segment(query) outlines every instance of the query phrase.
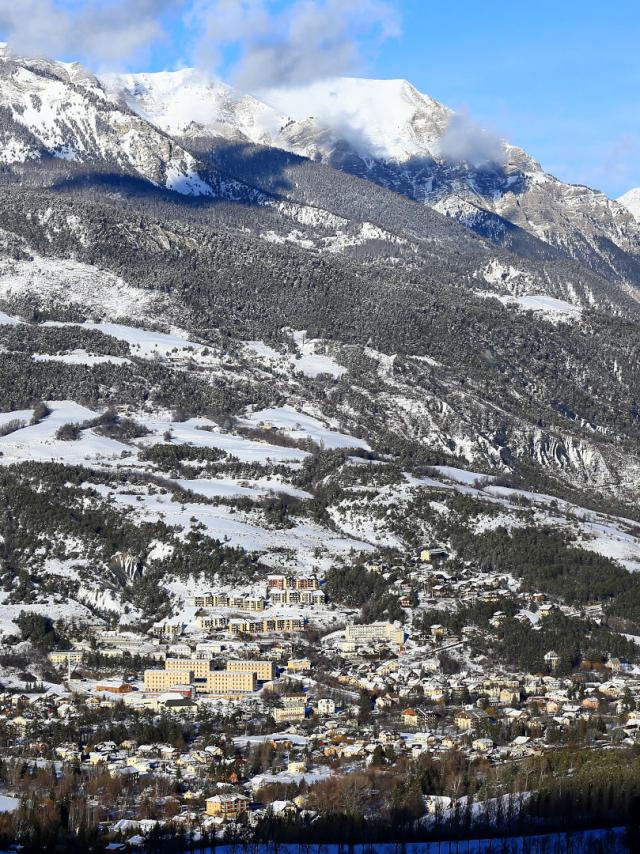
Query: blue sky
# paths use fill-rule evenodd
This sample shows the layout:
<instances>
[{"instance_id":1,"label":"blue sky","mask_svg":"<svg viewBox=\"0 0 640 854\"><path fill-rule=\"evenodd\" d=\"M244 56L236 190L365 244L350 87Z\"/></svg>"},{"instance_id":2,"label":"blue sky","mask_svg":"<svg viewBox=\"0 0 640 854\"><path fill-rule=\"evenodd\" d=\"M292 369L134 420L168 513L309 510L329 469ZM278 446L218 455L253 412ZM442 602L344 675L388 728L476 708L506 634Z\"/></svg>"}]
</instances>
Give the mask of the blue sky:
<instances>
[{"instance_id":1,"label":"blue sky","mask_svg":"<svg viewBox=\"0 0 640 854\"><path fill-rule=\"evenodd\" d=\"M539 159L548 170L565 180L592 185L614 196L640 183L640 2L629 0L560 0L465 2L431 3L407 0L403 4L403 37L383 44L374 71L384 76L407 76L421 90L454 107L466 107L478 123L492 128Z\"/></svg>"},{"instance_id":2,"label":"blue sky","mask_svg":"<svg viewBox=\"0 0 640 854\"><path fill-rule=\"evenodd\" d=\"M38 52L66 59L79 59L98 69L158 70L196 63L249 87L270 74L269 82L305 80L331 71L381 77L400 77L452 107L466 109L477 122L531 152L550 172L567 181L589 184L615 196L640 183L640 3L636 0L486 0L450 0L446 3L429 0L0 0L0 36L25 53Z\"/></svg>"}]
</instances>

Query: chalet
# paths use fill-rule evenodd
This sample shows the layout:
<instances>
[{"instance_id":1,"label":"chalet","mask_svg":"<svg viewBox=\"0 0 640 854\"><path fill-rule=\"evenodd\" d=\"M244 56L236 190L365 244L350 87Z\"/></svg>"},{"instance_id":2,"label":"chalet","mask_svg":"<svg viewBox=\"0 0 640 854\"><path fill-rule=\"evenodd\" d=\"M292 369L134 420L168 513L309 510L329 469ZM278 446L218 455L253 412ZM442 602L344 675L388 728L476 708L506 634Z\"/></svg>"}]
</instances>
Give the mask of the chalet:
<instances>
[{"instance_id":1,"label":"chalet","mask_svg":"<svg viewBox=\"0 0 640 854\"><path fill-rule=\"evenodd\" d=\"M336 710L336 705L334 700L329 698L323 698L318 700L317 707L318 714L323 715L333 715Z\"/></svg>"},{"instance_id":2,"label":"chalet","mask_svg":"<svg viewBox=\"0 0 640 854\"><path fill-rule=\"evenodd\" d=\"M479 752L485 753L493 749L494 745L493 741L491 739L482 737L472 740L472 748Z\"/></svg>"}]
</instances>

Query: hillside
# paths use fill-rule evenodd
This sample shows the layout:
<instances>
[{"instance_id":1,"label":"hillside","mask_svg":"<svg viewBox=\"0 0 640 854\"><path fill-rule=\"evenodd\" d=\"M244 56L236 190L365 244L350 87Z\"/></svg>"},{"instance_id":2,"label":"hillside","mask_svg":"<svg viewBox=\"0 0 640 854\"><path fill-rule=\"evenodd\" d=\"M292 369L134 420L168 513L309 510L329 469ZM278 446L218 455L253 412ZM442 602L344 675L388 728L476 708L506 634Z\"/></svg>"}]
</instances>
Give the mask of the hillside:
<instances>
[{"instance_id":1,"label":"hillside","mask_svg":"<svg viewBox=\"0 0 640 854\"><path fill-rule=\"evenodd\" d=\"M357 554L389 549L412 551L424 540L452 536L429 502L447 509L466 496L488 515L480 526L557 526L595 552L637 569L636 497L640 459L638 307L631 273L637 229L616 203L545 178L527 161L527 203L553 186L558 210L572 202L571 241L578 241L577 210L585 223L599 204L608 212L598 227L614 229L627 272L596 260L591 247L582 254L506 210L508 192L489 209L468 165L437 198L387 181L421 152L440 176L454 177L437 152L452 113L404 83L387 82L382 124L369 122L379 97L379 82L343 81L340 97L366 116L375 157L345 162L343 145L311 127L305 145L295 101L272 98L278 109L187 72L99 79L77 65L5 57L0 78L5 158L0 185L0 402L4 618L10 622L21 602L42 603L61 595L74 615L141 622L178 612L193 586L216 575L249 580L269 568L346 566ZM454 196L492 215L508 239L450 213ZM317 122L329 122L331 106L317 93ZM402 521L403 511L416 518L412 529Z\"/></svg>"}]
</instances>

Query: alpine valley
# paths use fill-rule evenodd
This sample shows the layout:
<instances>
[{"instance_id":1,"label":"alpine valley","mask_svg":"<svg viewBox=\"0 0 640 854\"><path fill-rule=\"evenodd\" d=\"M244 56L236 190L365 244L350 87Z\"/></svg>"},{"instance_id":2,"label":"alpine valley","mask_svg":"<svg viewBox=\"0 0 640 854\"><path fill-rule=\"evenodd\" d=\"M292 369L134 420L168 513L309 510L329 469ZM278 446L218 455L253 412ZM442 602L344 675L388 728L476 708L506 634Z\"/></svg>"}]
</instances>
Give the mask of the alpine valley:
<instances>
[{"instance_id":1,"label":"alpine valley","mask_svg":"<svg viewBox=\"0 0 640 854\"><path fill-rule=\"evenodd\" d=\"M482 649L462 647L446 657L450 667L478 674L498 660L517 674L556 669L555 649L567 673L586 660L635 662L632 639L640 634L640 245L640 188L614 201L595 189L559 182L526 152L498 139L405 81L339 78L253 97L191 68L173 72L97 76L78 64L16 56L4 50L0 56L0 625L4 687L21 691L26 675L54 692L62 689L46 658L12 659L8 647L64 638L84 655L81 639L135 636L185 643L246 617L268 576L324 579L325 598L279 600L301 656L357 616L364 624L412 626L404 651L417 651L427 607L443 609L435 626L450 634L482 615L452 616L472 574L491 579L496 624ZM432 582L411 581L434 543L450 571L444 609ZM551 603L573 629L540 627L533 594ZM504 641L495 609L526 624L526 641ZM204 605L203 591L227 591L219 627Z\"/></svg>"}]
</instances>

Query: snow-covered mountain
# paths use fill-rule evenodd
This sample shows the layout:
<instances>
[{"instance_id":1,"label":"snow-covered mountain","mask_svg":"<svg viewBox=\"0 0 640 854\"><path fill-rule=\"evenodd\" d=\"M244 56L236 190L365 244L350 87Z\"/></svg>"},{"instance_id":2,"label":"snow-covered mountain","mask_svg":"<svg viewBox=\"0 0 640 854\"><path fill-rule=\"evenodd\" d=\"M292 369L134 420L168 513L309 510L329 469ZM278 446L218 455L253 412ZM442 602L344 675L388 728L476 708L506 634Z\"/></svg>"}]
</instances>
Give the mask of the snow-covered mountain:
<instances>
[{"instance_id":1,"label":"snow-covered mountain","mask_svg":"<svg viewBox=\"0 0 640 854\"><path fill-rule=\"evenodd\" d=\"M617 201L626 208L640 224L640 188L633 188L618 198Z\"/></svg>"},{"instance_id":2,"label":"snow-covered mountain","mask_svg":"<svg viewBox=\"0 0 640 854\"><path fill-rule=\"evenodd\" d=\"M282 113L288 115L292 120L273 143L291 146L295 150L313 156L330 157L336 148L347 142L359 156L400 163L438 156L439 144L453 115L453 111L426 95L421 94L406 80L379 80L352 78L340 78L332 80L314 83L306 87L291 89L269 90L264 98ZM311 137L304 141L305 132Z\"/></svg>"},{"instance_id":3,"label":"snow-covered mountain","mask_svg":"<svg viewBox=\"0 0 640 854\"><path fill-rule=\"evenodd\" d=\"M315 338L341 348L368 347L361 365L390 381L390 393L372 409L368 391L344 404L354 423L380 435L389 423L411 443L418 433L441 452L490 466L515 465L524 459L587 483L615 480L619 494L628 494L637 463L600 437L613 430L623 444L636 434L635 351L631 336L622 353L605 322L598 346L582 341L582 323L590 309L635 320L637 308L633 292L588 262L586 248L579 264L550 243L555 242L523 208L536 208L540 221L564 225L567 246L578 244L578 221L584 235L598 205L620 226L607 250L632 239L636 225L622 206L590 190L558 183L524 153L487 136L467 161L453 164L455 113L402 81L336 80L293 91L270 92L261 101L193 71L97 78L77 64L4 56L0 61L0 96L5 167L1 174L0 299L20 316L146 320L151 323L173 322L209 341L213 328L236 340L279 340L283 328L312 330ZM492 230L510 233L506 249L474 233ZM560 359L550 379L537 362L539 351ZM488 405L486 388L495 388L495 371L506 385ZM268 400L287 398L286 381L269 390ZM385 360L398 355L407 361L399 377ZM443 388L431 373L434 361L450 377ZM588 390L570 385L585 371L592 373ZM107 181L114 173L134 182ZM481 158L503 157L498 167ZM256 381L253 397L266 393ZM631 262L618 271L631 277ZM507 207L519 191L514 213ZM103 283L88 296L88 284ZM613 376L614 387L600 389ZM108 370L124 371L119 361Z\"/></svg>"},{"instance_id":4,"label":"snow-covered mountain","mask_svg":"<svg viewBox=\"0 0 640 854\"><path fill-rule=\"evenodd\" d=\"M10 57L4 50L0 55L1 159L10 169L24 175L37 166L51 171L54 162L65 163L68 173L88 165L107 174L125 173L186 195L253 199L250 177L240 169L232 177L221 174L215 155L223 147L257 145L292 152L371 181L437 210L493 242L528 256L544 257L546 247L576 261L597 274L624 287L640 287L640 225L625 202L615 201L590 188L565 184L551 176L527 153L503 142L403 80L333 79L294 89L269 90L259 98L241 93L195 69L149 74L105 75L99 79L77 63ZM566 289L547 292L549 296L564 298L571 294Z\"/></svg>"},{"instance_id":5,"label":"snow-covered mountain","mask_svg":"<svg viewBox=\"0 0 640 854\"><path fill-rule=\"evenodd\" d=\"M300 154L368 179L434 208L497 242L509 246L513 243L512 224L599 273L625 284L640 285L640 226L625 206L588 187L565 184L552 176L530 155L475 126L469 119L419 91L406 81L339 78L292 89L269 90L259 99L238 93L195 70L170 73L111 76L104 81L111 92L120 93L130 108L172 135L182 139L197 136L265 144Z\"/></svg>"}]
</instances>

